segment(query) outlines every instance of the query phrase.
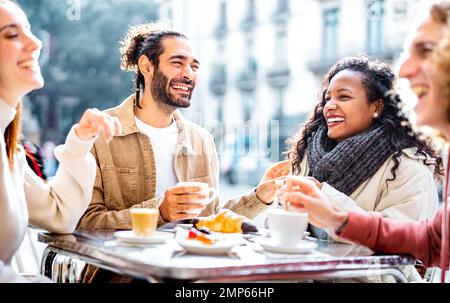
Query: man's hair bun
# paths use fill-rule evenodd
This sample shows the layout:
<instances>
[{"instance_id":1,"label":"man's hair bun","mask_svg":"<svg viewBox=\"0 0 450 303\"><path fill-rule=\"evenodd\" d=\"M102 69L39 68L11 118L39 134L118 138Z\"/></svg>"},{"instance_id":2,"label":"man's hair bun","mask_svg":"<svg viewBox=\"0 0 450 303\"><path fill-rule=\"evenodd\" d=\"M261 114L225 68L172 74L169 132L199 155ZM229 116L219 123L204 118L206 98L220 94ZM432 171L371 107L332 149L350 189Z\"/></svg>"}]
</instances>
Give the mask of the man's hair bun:
<instances>
[{"instance_id":1,"label":"man's hair bun","mask_svg":"<svg viewBox=\"0 0 450 303\"><path fill-rule=\"evenodd\" d=\"M121 69L129 71L137 71L138 60L141 55L141 50L142 46L147 38L153 34L163 31L170 30L169 22L163 22L151 23L135 25L130 27L127 33L124 38L120 41L121 47L120 46L121 62Z\"/></svg>"}]
</instances>

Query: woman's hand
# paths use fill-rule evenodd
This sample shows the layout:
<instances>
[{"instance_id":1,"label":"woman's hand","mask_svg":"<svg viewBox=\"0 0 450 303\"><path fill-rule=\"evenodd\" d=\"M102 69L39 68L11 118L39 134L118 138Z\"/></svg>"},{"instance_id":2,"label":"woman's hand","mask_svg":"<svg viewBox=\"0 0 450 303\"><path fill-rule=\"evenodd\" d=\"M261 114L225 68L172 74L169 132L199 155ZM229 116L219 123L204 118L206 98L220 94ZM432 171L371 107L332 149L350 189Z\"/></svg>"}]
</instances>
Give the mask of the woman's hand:
<instances>
[{"instance_id":1,"label":"woman's hand","mask_svg":"<svg viewBox=\"0 0 450 303\"><path fill-rule=\"evenodd\" d=\"M273 201L276 192L281 186L275 181L281 178L285 178L289 174L291 170L291 160L287 160L276 163L267 169L258 186L256 191L256 195L258 199L267 204Z\"/></svg>"},{"instance_id":2,"label":"woman's hand","mask_svg":"<svg viewBox=\"0 0 450 303\"><path fill-rule=\"evenodd\" d=\"M306 177L294 176L288 176L284 185L280 191L280 196L285 202L289 202L291 206L302 211L308 212L308 219L311 224L321 228L331 228L335 230L342 226L348 219L348 212L335 208L327 201L325 196L321 193L320 189L314 180Z\"/></svg>"},{"instance_id":3,"label":"woman's hand","mask_svg":"<svg viewBox=\"0 0 450 303\"><path fill-rule=\"evenodd\" d=\"M304 178L308 179L314 182L315 185L321 190L323 186L323 183L319 182L318 180L313 177L309 176L305 176Z\"/></svg>"},{"instance_id":4,"label":"woman's hand","mask_svg":"<svg viewBox=\"0 0 450 303\"><path fill-rule=\"evenodd\" d=\"M87 109L82 116L78 124L76 125L75 130L76 135L81 139L86 140L92 139L98 135L103 131L105 135L106 141L109 143L115 135L121 134L121 124L118 119L98 110L99 109Z\"/></svg>"}]
</instances>

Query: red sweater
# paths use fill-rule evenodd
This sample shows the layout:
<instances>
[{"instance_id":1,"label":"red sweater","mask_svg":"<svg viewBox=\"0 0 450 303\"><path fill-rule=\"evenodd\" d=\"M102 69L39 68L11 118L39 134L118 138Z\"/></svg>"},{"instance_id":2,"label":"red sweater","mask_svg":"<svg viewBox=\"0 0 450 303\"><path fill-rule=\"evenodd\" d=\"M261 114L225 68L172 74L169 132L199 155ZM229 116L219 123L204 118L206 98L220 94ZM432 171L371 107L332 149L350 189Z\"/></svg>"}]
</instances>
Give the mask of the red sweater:
<instances>
[{"instance_id":1,"label":"red sweater","mask_svg":"<svg viewBox=\"0 0 450 303\"><path fill-rule=\"evenodd\" d=\"M441 224L442 223L444 207L441 207L437 214L432 219L419 222L412 222L398 221L391 219L382 217L379 213L371 212L366 213L349 211L349 218L346 225L339 235L368 247L373 250L382 252L400 254L410 254L419 259L427 266L436 266L440 265L442 241ZM442 256L445 263L444 268L448 268L449 264L449 251L447 247ZM448 217L450 211L447 209Z\"/></svg>"}]
</instances>

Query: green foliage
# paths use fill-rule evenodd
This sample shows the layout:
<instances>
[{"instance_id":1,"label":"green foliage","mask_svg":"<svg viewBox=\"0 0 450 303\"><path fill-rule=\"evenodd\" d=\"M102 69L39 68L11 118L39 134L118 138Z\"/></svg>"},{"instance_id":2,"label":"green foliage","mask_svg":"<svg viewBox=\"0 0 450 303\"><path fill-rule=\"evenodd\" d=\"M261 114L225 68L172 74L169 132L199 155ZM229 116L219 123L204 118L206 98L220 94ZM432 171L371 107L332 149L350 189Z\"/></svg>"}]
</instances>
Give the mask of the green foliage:
<instances>
[{"instance_id":1,"label":"green foliage","mask_svg":"<svg viewBox=\"0 0 450 303\"><path fill-rule=\"evenodd\" d=\"M152 0L84 0L78 1L68 0L18 0L19 3L28 16L33 31L44 43L41 59L43 76L46 82L45 88L37 92L33 96L44 94L49 97L50 103L58 108L58 99L68 96L75 97L78 101L68 117L61 116L56 119L66 119L65 123L57 122L56 124L66 128L79 119L83 111L89 107L95 107L103 109L116 105L132 92L133 87L132 74L121 70L120 66L119 41L126 33L130 25L148 22L156 19L157 15L156 6ZM78 11L79 15L79 20L70 17L71 10L77 2L81 4ZM67 113L65 109L60 108L58 113ZM58 129L65 133L67 129Z\"/></svg>"}]
</instances>

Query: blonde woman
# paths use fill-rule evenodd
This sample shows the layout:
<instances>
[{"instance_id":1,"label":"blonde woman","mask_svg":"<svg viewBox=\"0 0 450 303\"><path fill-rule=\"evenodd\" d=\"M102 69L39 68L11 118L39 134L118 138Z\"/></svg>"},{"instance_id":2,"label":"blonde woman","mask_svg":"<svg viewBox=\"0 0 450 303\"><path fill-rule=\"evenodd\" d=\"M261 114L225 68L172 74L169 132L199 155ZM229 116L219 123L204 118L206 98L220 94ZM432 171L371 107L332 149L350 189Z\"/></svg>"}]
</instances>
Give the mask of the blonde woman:
<instances>
[{"instance_id":1,"label":"blonde woman","mask_svg":"<svg viewBox=\"0 0 450 303\"><path fill-rule=\"evenodd\" d=\"M122 129L118 120L91 108L85 112L78 124L74 125L68 135L65 144L55 149L55 154L60 163L60 167L53 181L45 184L27 165L24 152L19 142L20 130L21 99L30 92L43 86L44 82L39 68L38 59L42 44L32 33L26 15L16 4L9 0L0 0L0 128L2 135L0 139L0 221L3 225L0 229L0 282L27 281L13 271L9 265L13 256L21 244L28 224L58 233L70 233L74 230L79 219L87 207L91 198L96 169L95 161L90 152L95 138L103 131L109 140Z\"/></svg>"}]
</instances>

